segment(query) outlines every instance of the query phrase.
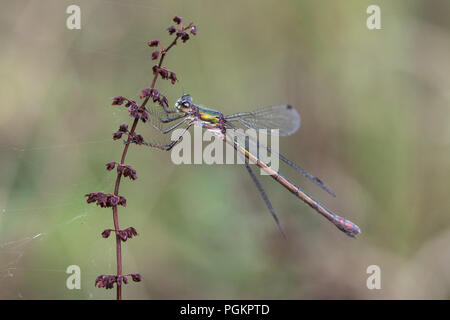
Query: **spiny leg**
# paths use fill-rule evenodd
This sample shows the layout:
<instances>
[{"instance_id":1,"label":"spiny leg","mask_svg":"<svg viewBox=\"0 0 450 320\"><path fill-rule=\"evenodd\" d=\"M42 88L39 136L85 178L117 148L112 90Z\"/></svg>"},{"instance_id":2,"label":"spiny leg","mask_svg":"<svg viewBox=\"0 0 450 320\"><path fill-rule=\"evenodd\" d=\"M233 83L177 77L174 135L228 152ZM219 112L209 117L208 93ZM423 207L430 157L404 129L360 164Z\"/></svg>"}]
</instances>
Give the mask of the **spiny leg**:
<instances>
[{"instance_id":1,"label":"spiny leg","mask_svg":"<svg viewBox=\"0 0 450 320\"><path fill-rule=\"evenodd\" d=\"M165 123L173 121L186 116L186 113L181 114L180 115L178 110L168 110L164 107L163 107L166 118L164 119L158 116L158 120L161 122ZM171 114L177 114L177 115L173 117L169 116Z\"/></svg>"},{"instance_id":2,"label":"spiny leg","mask_svg":"<svg viewBox=\"0 0 450 320\"><path fill-rule=\"evenodd\" d=\"M174 117L167 117L167 119L161 119L159 116L158 119L159 121L163 123L168 123L175 120L180 119L186 116L188 114L181 114L179 115L178 115Z\"/></svg>"},{"instance_id":3,"label":"spiny leg","mask_svg":"<svg viewBox=\"0 0 450 320\"><path fill-rule=\"evenodd\" d=\"M178 110L168 110L168 106L163 101L161 104L164 112L165 118L161 118L160 116L153 113L150 109L146 108L145 109L149 114L158 119L158 121L163 122L161 123L166 123L182 118L186 116L186 114L182 114L180 115ZM177 114L177 115L173 117L169 115L172 114Z\"/></svg>"},{"instance_id":4,"label":"spiny leg","mask_svg":"<svg viewBox=\"0 0 450 320\"><path fill-rule=\"evenodd\" d=\"M169 150L176 144L177 140L176 140L168 144L162 144L146 142L141 142L140 144L156 148L162 150ZM159 128L150 123L153 127L163 134L167 134L188 121L190 119L184 119L184 120L165 130L162 130ZM124 144L136 143L137 141L135 138L130 141L124 141ZM180 136L180 137L184 134L186 130Z\"/></svg>"},{"instance_id":5,"label":"spiny leg","mask_svg":"<svg viewBox=\"0 0 450 320\"><path fill-rule=\"evenodd\" d=\"M193 122L190 122L188 125L180 135L177 139L168 144L161 144L146 142L142 142L139 144L144 145L150 147L156 148L165 151L170 151L177 143L181 141L183 137L186 132L193 124ZM136 142L135 140L129 141L131 142L124 141L125 144Z\"/></svg>"},{"instance_id":6,"label":"spiny leg","mask_svg":"<svg viewBox=\"0 0 450 320\"><path fill-rule=\"evenodd\" d=\"M166 134L172 131L182 125L188 121L190 120L186 118L181 121L177 123L171 127L165 130L162 130L156 126L154 126L153 124L151 125L161 133Z\"/></svg>"},{"instance_id":7,"label":"spiny leg","mask_svg":"<svg viewBox=\"0 0 450 320\"><path fill-rule=\"evenodd\" d=\"M171 127L165 130L162 130L159 126L155 125L152 121L147 121L146 123L150 125L151 127L155 129L161 133L165 134L173 130L187 121L189 120L187 118L177 123ZM165 123L171 122L181 118L183 118L187 115L185 113L184 115L165 121L167 120L161 121L163 120L158 117L157 117L160 122Z\"/></svg>"},{"instance_id":8,"label":"spiny leg","mask_svg":"<svg viewBox=\"0 0 450 320\"><path fill-rule=\"evenodd\" d=\"M168 110L167 107L168 107L166 103L162 102L162 106L166 115L175 113L179 113L178 112L177 110Z\"/></svg>"}]
</instances>

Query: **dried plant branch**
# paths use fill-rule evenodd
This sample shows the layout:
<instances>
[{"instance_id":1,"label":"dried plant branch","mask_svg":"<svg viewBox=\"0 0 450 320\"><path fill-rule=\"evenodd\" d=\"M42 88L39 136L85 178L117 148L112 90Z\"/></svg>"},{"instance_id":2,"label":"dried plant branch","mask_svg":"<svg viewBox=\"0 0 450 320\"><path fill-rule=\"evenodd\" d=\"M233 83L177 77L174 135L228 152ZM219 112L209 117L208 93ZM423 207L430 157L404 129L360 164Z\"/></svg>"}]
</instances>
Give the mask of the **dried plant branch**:
<instances>
[{"instance_id":1,"label":"dried plant branch","mask_svg":"<svg viewBox=\"0 0 450 320\"><path fill-rule=\"evenodd\" d=\"M175 72L170 71L162 66L165 57L169 50L175 46L180 38L183 43L190 39L189 33L195 36L197 32L197 28L192 22L183 28L182 17L175 16L173 19L177 26L170 26L167 30L170 35L174 35L173 41L165 48L161 47L159 40L152 40L147 44L151 47L160 47L160 49L153 52L151 56L152 60L160 59L157 64L153 67L153 79L150 87L142 90L140 97L143 101L140 106L133 100L120 96L114 97L111 105L123 105L128 109L130 116L134 118L130 131L127 124L122 124L117 132L113 133L113 140L120 140L125 133L128 137L125 142L120 162L111 162L106 164L106 169L111 172L117 165L117 175L113 194L107 194L99 192L87 194L87 202L90 203L94 202L103 208L107 207L111 207L113 212L113 217L114 229L107 229L102 232L102 238L108 238L112 231L115 233L116 241L116 255L117 271L115 275L101 275L96 278L95 285L101 288L112 289L115 282L117 291L117 300L122 300L122 284L128 284L128 277L131 277L134 282L139 282L142 278L140 274L135 273L127 274L123 274L122 251L122 243L138 234L135 228L131 227L121 230L119 225L118 206L126 206L126 199L119 195L119 189L123 177L128 177L132 180L136 180L137 176L136 171L130 166L125 164L127 153L132 143L140 145L146 144L142 136L135 133L139 120L147 123L149 115L146 106L150 99L165 110L168 108L168 99L154 88L159 76L164 80L170 80L172 84L176 84L177 78Z\"/></svg>"}]
</instances>

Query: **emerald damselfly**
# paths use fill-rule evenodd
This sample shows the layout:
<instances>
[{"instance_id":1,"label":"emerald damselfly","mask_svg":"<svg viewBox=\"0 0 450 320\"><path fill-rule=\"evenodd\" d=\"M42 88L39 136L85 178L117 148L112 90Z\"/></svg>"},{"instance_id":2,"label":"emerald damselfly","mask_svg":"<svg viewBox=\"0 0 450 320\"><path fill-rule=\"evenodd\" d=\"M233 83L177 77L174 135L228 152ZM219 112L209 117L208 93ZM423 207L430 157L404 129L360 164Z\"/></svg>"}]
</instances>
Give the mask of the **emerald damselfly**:
<instances>
[{"instance_id":1,"label":"emerald damselfly","mask_svg":"<svg viewBox=\"0 0 450 320\"><path fill-rule=\"evenodd\" d=\"M251 112L242 112L226 116L215 110L196 105L192 102L192 98L189 94L185 94L176 102L174 110L169 110L168 106L163 106L164 111L163 116L158 115L150 110L148 111L151 118L149 122L153 127L165 134L179 128L184 128L178 138L168 144L161 144L142 142L140 144L164 150L170 150L183 138L183 134L192 126L199 126L221 136L225 142L232 146L241 156L245 157L245 166L279 228L284 235L282 227L273 207L259 181L249 165L249 163L255 164L262 170L289 191L331 222L339 229L349 236L354 237L360 233L360 228L352 222L339 216L324 206L267 164L258 157L249 146L253 145L257 148L265 148L267 152L274 154L284 162L323 189L334 196L333 192L318 178L312 175L282 155L277 153L253 137L244 137L245 144L235 137L237 128L242 127L259 130L265 129L268 134L275 132L281 136L290 136L300 128L300 116L296 109L287 104L259 109ZM159 123L176 123L164 131L154 122L155 118ZM233 129L233 135L228 133Z\"/></svg>"}]
</instances>

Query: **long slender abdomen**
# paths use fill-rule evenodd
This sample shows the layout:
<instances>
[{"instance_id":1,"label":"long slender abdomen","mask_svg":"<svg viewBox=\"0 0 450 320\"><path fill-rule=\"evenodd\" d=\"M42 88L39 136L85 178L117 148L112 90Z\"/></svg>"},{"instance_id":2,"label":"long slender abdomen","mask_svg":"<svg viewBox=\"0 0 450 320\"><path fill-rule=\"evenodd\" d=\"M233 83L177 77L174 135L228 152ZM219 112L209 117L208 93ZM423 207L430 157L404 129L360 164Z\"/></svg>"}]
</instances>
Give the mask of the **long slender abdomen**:
<instances>
[{"instance_id":1,"label":"long slender abdomen","mask_svg":"<svg viewBox=\"0 0 450 320\"><path fill-rule=\"evenodd\" d=\"M286 178L271 168L252 154L245 149L240 146L241 145L235 144L245 155L248 159L266 172L275 180L319 213L330 221L339 229L351 237L354 237L360 233L360 228L356 224L337 215L304 192L301 188L292 183Z\"/></svg>"}]
</instances>

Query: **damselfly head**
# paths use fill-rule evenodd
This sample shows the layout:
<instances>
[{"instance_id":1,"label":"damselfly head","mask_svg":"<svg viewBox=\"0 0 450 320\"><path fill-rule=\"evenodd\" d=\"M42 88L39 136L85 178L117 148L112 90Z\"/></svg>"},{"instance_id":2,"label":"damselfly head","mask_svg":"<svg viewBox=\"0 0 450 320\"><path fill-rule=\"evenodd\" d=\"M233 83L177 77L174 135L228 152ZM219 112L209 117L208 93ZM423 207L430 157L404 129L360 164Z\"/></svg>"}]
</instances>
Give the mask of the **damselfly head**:
<instances>
[{"instance_id":1,"label":"damselfly head","mask_svg":"<svg viewBox=\"0 0 450 320\"><path fill-rule=\"evenodd\" d=\"M184 111L191 108L192 101L192 97L188 94L183 94L183 96L179 99L177 101L174 107L180 111Z\"/></svg>"}]
</instances>

